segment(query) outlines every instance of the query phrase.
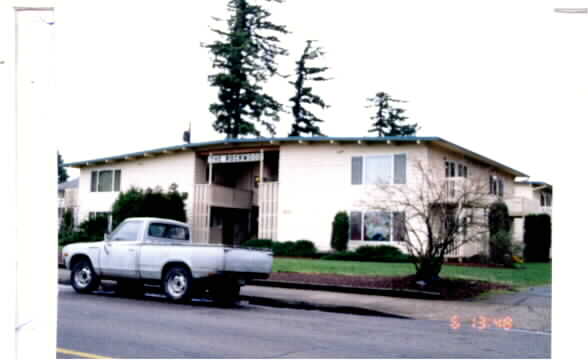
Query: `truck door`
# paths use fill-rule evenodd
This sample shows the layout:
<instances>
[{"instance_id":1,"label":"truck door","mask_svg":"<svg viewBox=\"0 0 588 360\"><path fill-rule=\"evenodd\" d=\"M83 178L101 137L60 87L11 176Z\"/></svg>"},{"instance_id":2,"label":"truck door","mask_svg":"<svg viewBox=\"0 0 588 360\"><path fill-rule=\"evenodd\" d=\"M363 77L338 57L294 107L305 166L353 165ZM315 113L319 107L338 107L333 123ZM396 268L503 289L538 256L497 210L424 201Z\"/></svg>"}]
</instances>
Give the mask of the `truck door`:
<instances>
[{"instance_id":1,"label":"truck door","mask_svg":"<svg viewBox=\"0 0 588 360\"><path fill-rule=\"evenodd\" d=\"M109 240L104 242L100 252L100 267L104 275L115 277L137 278L139 276L138 267L138 256L141 239L141 235L143 230L143 221L127 221L122 224L110 235Z\"/></svg>"}]
</instances>

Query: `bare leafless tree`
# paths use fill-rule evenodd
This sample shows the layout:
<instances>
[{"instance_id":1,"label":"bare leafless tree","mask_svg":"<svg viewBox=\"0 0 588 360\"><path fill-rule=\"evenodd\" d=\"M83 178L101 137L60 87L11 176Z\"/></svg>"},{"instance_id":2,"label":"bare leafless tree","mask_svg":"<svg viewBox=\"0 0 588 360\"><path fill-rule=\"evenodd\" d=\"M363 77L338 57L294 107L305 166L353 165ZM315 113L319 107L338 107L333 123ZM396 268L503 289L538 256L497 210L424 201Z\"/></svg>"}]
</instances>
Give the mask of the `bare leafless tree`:
<instances>
[{"instance_id":1,"label":"bare leafless tree","mask_svg":"<svg viewBox=\"0 0 588 360\"><path fill-rule=\"evenodd\" d=\"M391 184L379 184L369 191L368 201L360 202L362 207L371 211L404 214L394 220L405 220L394 225L395 238L399 238L415 264L417 279L427 281L437 279L446 257L453 254L460 248L468 244L486 240L488 233L488 218L485 210L489 204L487 177L464 174L459 177L446 177L445 169L426 167L421 162L417 161L412 163L411 180L406 184L401 185Z\"/></svg>"}]
</instances>

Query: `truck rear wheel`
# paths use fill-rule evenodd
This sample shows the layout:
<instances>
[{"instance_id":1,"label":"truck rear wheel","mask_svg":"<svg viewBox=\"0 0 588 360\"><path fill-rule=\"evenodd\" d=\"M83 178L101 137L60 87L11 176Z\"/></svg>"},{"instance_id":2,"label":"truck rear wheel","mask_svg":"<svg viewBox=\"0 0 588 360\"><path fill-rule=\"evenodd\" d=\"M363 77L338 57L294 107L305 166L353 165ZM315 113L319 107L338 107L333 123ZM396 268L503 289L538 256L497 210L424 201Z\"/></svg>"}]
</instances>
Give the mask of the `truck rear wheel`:
<instances>
[{"instance_id":1,"label":"truck rear wheel","mask_svg":"<svg viewBox=\"0 0 588 360\"><path fill-rule=\"evenodd\" d=\"M70 278L71 283L76 292L81 293L89 293L97 289L100 283L100 281L93 268L89 260L84 259L74 264L72 268Z\"/></svg>"},{"instance_id":2,"label":"truck rear wheel","mask_svg":"<svg viewBox=\"0 0 588 360\"><path fill-rule=\"evenodd\" d=\"M174 266L165 273L163 279L163 286L166 297L175 302L187 302L191 300L192 282L192 278L190 272L184 267L178 266Z\"/></svg>"}]
</instances>

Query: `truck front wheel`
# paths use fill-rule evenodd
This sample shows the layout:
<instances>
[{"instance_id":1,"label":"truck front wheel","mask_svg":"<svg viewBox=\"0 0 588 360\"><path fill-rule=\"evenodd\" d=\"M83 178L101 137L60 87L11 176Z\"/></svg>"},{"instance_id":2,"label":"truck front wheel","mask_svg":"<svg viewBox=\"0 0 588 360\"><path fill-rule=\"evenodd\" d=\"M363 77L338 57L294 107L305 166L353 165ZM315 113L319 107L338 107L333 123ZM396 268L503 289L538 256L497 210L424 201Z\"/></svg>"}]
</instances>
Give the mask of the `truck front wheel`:
<instances>
[{"instance_id":1,"label":"truck front wheel","mask_svg":"<svg viewBox=\"0 0 588 360\"><path fill-rule=\"evenodd\" d=\"M163 287L167 298L175 302L187 302L191 300L191 296L192 278L190 272L186 268L178 266L174 266L165 273L163 280Z\"/></svg>"},{"instance_id":2,"label":"truck front wheel","mask_svg":"<svg viewBox=\"0 0 588 360\"><path fill-rule=\"evenodd\" d=\"M73 266L70 277L71 283L76 292L81 293L89 293L97 289L99 285L100 281L95 273L91 264L89 260L85 259L78 262Z\"/></svg>"}]
</instances>

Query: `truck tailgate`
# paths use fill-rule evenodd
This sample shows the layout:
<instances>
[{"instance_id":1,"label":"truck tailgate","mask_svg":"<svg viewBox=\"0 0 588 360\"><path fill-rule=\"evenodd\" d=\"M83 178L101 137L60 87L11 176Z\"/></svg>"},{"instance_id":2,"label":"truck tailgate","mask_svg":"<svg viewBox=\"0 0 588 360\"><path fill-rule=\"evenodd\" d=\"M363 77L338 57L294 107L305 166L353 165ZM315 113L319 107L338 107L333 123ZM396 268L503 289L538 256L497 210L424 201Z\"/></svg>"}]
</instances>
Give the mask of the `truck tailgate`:
<instances>
[{"instance_id":1,"label":"truck tailgate","mask_svg":"<svg viewBox=\"0 0 588 360\"><path fill-rule=\"evenodd\" d=\"M273 261L273 253L266 251L232 248L225 248L224 251L225 256L224 267L224 271L239 273L249 273L250 276L255 277L268 277L271 272Z\"/></svg>"}]
</instances>

